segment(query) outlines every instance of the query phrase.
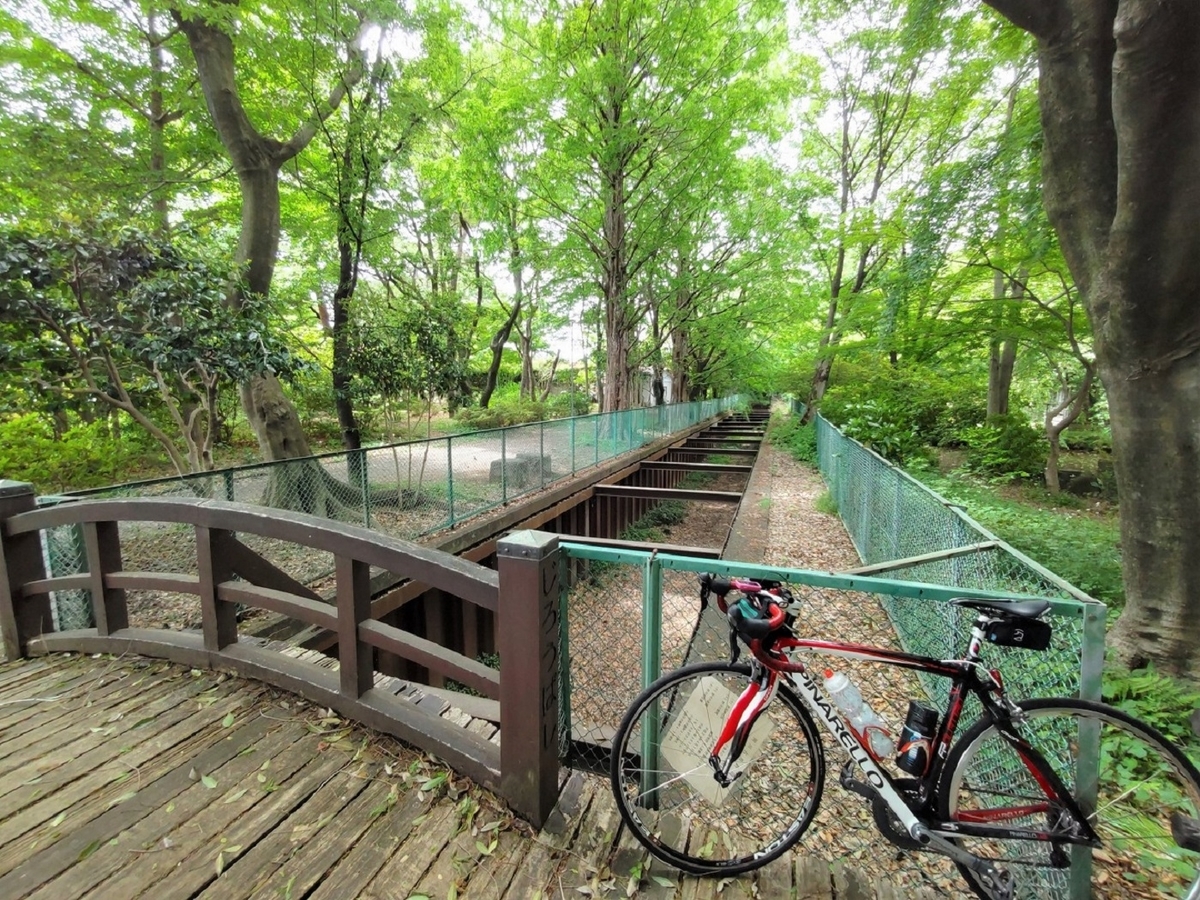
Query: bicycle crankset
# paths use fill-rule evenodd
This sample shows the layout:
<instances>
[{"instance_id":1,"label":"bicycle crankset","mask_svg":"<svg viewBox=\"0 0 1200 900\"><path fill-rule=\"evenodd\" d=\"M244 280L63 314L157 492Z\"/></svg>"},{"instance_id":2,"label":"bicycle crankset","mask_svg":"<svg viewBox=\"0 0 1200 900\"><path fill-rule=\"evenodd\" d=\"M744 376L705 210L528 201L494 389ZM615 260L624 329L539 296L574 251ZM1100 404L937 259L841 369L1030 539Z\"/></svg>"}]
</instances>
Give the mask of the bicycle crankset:
<instances>
[{"instance_id":1,"label":"bicycle crankset","mask_svg":"<svg viewBox=\"0 0 1200 900\"><path fill-rule=\"evenodd\" d=\"M853 770L851 762L847 762L841 771L839 780L842 787L870 800L873 818L878 829L883 836L900 849L909 850L921 849L922 845L906 831L891 811L886 802L875 788L854 778L852 774Z\"/></svg>"}]
</instances>

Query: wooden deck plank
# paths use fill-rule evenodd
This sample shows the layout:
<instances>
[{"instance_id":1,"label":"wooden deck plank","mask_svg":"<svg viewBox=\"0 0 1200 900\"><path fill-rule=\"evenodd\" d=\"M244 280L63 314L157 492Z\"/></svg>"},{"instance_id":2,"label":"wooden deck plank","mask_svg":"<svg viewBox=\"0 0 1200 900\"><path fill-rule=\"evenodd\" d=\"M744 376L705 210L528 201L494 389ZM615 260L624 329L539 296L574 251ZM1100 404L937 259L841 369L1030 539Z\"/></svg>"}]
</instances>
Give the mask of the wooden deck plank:
<instances>
[{"instance_id":1,"label":"wooden deck plank","mask_svg":"<svg viewBox=\"0 0 1200 900\"><path fill-rule=\"evenodd\" d=\"M517 871L524 865L526 856L531 847L531 841L522 834L512 829L498 831L495 837L495 848L486 856L482 858L471 872L466 895L470 900L497 900L504 895ZM487 847L492 845L487 832L480 836Z\"/></svg>"},{"instance_id":2,"label":"wooden deck plank","mask_svg":"<svg viewBox=\"0 0 1200 900\"><path fill-rule=\"evenodd\" d=\"M4 716L0 716L0 723L9 712L8 705L23 694L42 690L45 686L50 686L63 679L63 671L50 661L43 659L21 661L0 668L0 703L4 704L0 709Z\"/></svg>"},{"instance_id":3,"label":"wooden deck plank","mask_svg":"<svg viewBox=\"0 0 1200 900\"><path fill-rule=\"evenodd\" d=\"M513 879L505 896L511 900L526 900L537 892L545 896L549 884L560 864L562 851L571 845L591 804L595 791L595 780L575 772L570 778L537 841L530 850L522 866Z\"/></svg>"},{"instance_id":4,"label":"wooden deck plank","mask_svg":"<svg viewBox=\"0 0 1200 900\"><path fill-rule=\"evenodd\" d=\"M795 881L797 889L797 900L832 900L833 896L832 874L828 863L815 857L801 856L795 859Z\"/></svg>"},{"instance_id":5,"label":"wooden deck plank","mask_svg":"<svg viewBox=\"0 0 1200 900\"><path fill-rule=\"evenodd\" d=\"M32 760L14 750L13 762L26 761L0 776L0 821L51 789L58 789L76 779L87 775L151 737L158 731L185 717L191 709L183 704L201 691L203 684L194 682L181 688L177 685L155 686L106 711L101 725L89 725L86 719L78 729L64 729L61 736L42 745L54 747L51 752L34 754ZM21 791L22 787L33 787L31 791Z\"/></svg>"},{"instance_id":6,"label":"wooden deck plank","mask_svg":"<svg viewBox=\"0 0 1200 900\"><path fill-rule=\"evenodd\" d=\"M358 897L389 859L414 830L418 818L423 822L431 807L428 798L422 798L417 791L409 789L406 793L399 795L397 801L371 822L366 834L358 841L352 851L343 858L307 900L344 900L351 897Z\"/></svg>"},{"instance_id":7,"label":"wooden deck plank","mask_svg":"<svg viewBox=\"0 0 1200 900\"><path fill-rule=\"evenodd\" d=\"M311 890L346 853L359 836L365 832L371 821L372 812L385 804L390 787L384 782L346 776L346 782L359 781L357 785L345 784L344 793L354 794L339 815L327 820L318 821L311 832L293 833L291 839L294 845L293 854L259 890L263 896L281 897L285 896L306 897ZM121 900L116 897L103 900Z\"/></svg>"},{"instance_id":8,"label":"wooden deck plank","mask_svg":"<svg viewBox=\"0 0 1200 900\"><path fill-rule=\"evenodd\" d=\"M60 833L58 818L60 814L69 815L73 829L107 815L108 804L130 788L125 783L131 771L137 772L141 785L153 785L161 778L170 776L195 756L206 752L214 742L240 732L216 727L227 714L237 714L253 707L260 694L243 689L237 694L201 710L140 745L122 759L122 768L110 767L85 780L73 782L65 788L48 795L0 824L0 876L0 886L11 871L46 841L55 840ZM185 777L157 790L162 791L173 786L176 794L191 782ZM170 802L173 792L162 803Z\"/></svg>"},{"instance_id":9,"label":"wooden deck plank","mask_svg":"<svg viewBox=\"0 0 1200 900\"><path fill-rule=\"evenodd\" d=\"M428 813L413 836L399 847L362 892L360 900L390 900L397 897L408 897L412 890L429 869L433 861L442 851L454 836L459 820L453 805L448 802L440 802Z\"/></svg>"},{"instance_id":10,"label":"wooden deck plank","mask_svg":"<svg viewBox=\"0 0 1200 900\"><path fill-rule=\"evenodd\" d=\"M673 897L675 892L674 885L667 894L665 886L650 879L648 873L650 863L648 851L637 841L628 827L622 824L609 866L619 888L629 895L636 893L638 897L653 900L657 898Z\"/></svg>"},{"instance_id":11,"label":"wooden deck plank","mask_svg":"<svg viewBox=\"0 0 1200 900\"><path fill-rule=\"evenodd\" d=\"M252 721L222 737L210 746L194 747L188 757L147 784L132 798L108 809L84 826L64 835L49 846L34 853L0 878L0 896L10 900L20 900L37 887L56 876L142 818L148 813L168 804L172 799L192 784L191 772L208 773L235 756L278 724L263 717L255 717Z\"/></svg>"},{"instance_id":12,"label":"wooden deck plank","mask_svg":"<svg viewBox=\"0 0 1200 900\"><path fill-rule=\"evenodd\" d=\"M22 659L6 662L0 662L0 692L4 692L5 686L15 681L52 670L51 660L40 659Z\"/></svg>"},{"instance_id":13,"label":"wooden deck plank","mask_svg":"<svg viewBox=\"0 0 1200 900\"><path fill-rule=\"evenodd\" d=\"M758 871L756 876L757 896L760 900L791 900L793 884L793 867L790 853L786 853Z\"/></svg>"},{"instance_id":14,"label":"wooden deck plank","mask_svg":"<svg viewBox=\"0 0 1200 900\"><path fill-rule=\"evenodd\" d=\"M444 898L450 896L463 896L470 870L480 855L475 845L475 839L469 832L464 830L452 837L445 847L434 859L432 863L412 892L415 896L426 896L432 898Z\"/></svg>"},{"instance_id":15,"label":"wooden deck plank","mask_svg":"<svg viewBox=\"0 0 1200 900\"><path fill-rule=\"evenodd\" d=\"M573 900L584 893L580 887L600 895L599 883L612 877L608 864L621 822L612 793L597 786L588 814L582 822L578 833L570 848L571 852L555 878L550 896L555 900Z\"/></svg>"},{"instance_id":16,"label":"wooden deck plank","mask_svg":"<svg viewBox=\"0 0 1200 900\"><path fill-rule=\"evenodd\" d=\"M168 846L162 846L153 854L144 854L88 896L89 900L125 900L149 891L158 881L167 884L172 896L191 897L217 877L218 858L223 872L247 847L240 827L244 818L252 815L258 804L268 799L276 786L286 783L313 761L318 752L315 739L300 740L304 732L298 722L281 728L254 745L254 752L234 759L211 774L219 787L211 792L201 784L195 785L175 800ZM163 828L156 822L147 830L142 845L154 846L156 830L161 835ZM54 900L53 894L35 900Z\"/></svg>"},{"instance_id":17,"label":"wooden deck plank","mask_svg":"<svg viewBox=\"0 0 1200 900\"><path fill-rule=\"evenodd\" d=\"M20 747L29 746L37 732L61 727L65 722L68 727L79 726L86 717L91 725L96 712L137 695L145 684L178 677L176 668L162 662L154 669L140 670L131 677L108 677L100 680L94 676L73 679L60 686L50 684L35 697L28 695L24 700L37 700L34 704L26 703L23 715L0 726L0 753L11 753Z\"/></svg>"},{"instance_id":18,"label":"wooden deck plank","mask_svg":"<svg viewBox=\"0 0 1200 900\"><path fill-rule=\"evenodd\" d=\"M306 776L311 791L286 817L276 822L268 833L250 848L224 876L210 884L199 896L208 900L242 900L251 896L285 896L288 877L279 877L281 869L302 849L303 843L310 840L332 822L340 823L346 819L345 809L367 786L366 780L339 773L333 776L318 782L312 774Z\"/></svg>"},{"instance_id":19,"label":"wooden deck plank","mask_svg":"<svg viewBox=\"0 0 1200 900\"><path fill-rule=\"evenodd\" d=\"M0 724L0 752L7 752L10 742L36 728L52 725L64 720L70 721L83 709L106 705L111 702L110 698L125 690L136 678L116 678L98 679L94 674L54 685L52 679L34 694L26 695L13 705L11 715Z\"/></svg>"},{"instance_id":20,"label":"wooden deck plank","mask_svg":"<svg viewBox=\"0 0 1200 900\"><path fill-rule=\"evenodd\" d=\"M65 900L81 896L94 900L128 900L148 889L167 872L171 874L171 891L182 890L172 870L207 840L223 834L224 828L260 796L262 786L254 781L264 759L295 769L310 755L307 747L296 751L296 742L302 733L299 725L285 726L271 731L254 744L252 753L241 753L206 775L213 787L197 779L165 806L128 827L88 857L32 893L29 900ZM210 872L215 868L216 852L206 861Z\"/></svg>"},{"instance_id":21,"label":"wooden deck plank","mask_svg":"<svg viewBox=\"0 0 1200 900\"><path fill-rule=\"evenodd\" d=\"M834 895L840 900L872 900L874 893L867 878L861 871L848 864L843 860L835 860L831 866Z\"/></svg>"},{"instance_id":22,"label":"wooden deck plank","mask_svg":"<svg viewBox=\"0 0 1200 900\"><path fill-rule=\"evenodd\" d=\"M258 860L263 851L259 847L259 842L270 836L272 832L292 815L323 785L341 771L344 762L329 754L320 754L278 788L256 804L253 809L226 831L226 864L221 876L208 883L202 895L247 895L256 878ZM229 846L240 847L239 851L229 850ZM215 865L209 868L216 877Z\"/></svg>"}]
</instances>

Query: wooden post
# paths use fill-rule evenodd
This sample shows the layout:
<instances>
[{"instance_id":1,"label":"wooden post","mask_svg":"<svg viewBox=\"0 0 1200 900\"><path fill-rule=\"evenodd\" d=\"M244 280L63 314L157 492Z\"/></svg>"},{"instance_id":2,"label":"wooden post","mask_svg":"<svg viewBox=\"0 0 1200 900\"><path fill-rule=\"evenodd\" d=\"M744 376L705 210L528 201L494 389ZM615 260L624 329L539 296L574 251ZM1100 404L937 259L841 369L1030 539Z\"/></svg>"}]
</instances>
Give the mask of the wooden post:
<instances>
[{"instance_id":1,"label":"wooden post","mask_svg":"<svg viewBox=\"0 0 1200 900\"><path fill-rule=\"evenodd\" d=\"M98 634L102 636L127 628L129 624L125 590L105 586L105 578L108 573L120 570L122 563L118 524L114 522L83 523L88 567L91 578L91 590L92 605Z\"/></svg>"},{"instance_id":2,"label":"wooden post","mask_svg":"<svg viewBox=\"0 0 1200 900\"><path fill-rule=\"evenodd\" d=\"M374 686L374 671L373 648L359 639L358 625L370 618L370 571L367 563L338 555L335 561L338 621L338 646L341 693L356 700Z\"/></svg>"},{"instance_id":3,"label":"wooden post","mask_svg":"<svg viewBox=\"0 0 1200 900\"><path fill-rule=\"evenodd\" d=\"M198 525L195 529L198 574L203 636L205 649L214 652L237 642L236 605L219 599L217 591L220 584L233 579L232 554L222 548L233 539L232 532L222 529L213 529Z\"/></svg>"},{"instance_id":4,"label":"wooden post","mask_svg":"<svg viewBox=\"0 0 1200 900\"><path fill-rule=\"evenodd\" d=\"M21 598L21 588L28 582L46 578L40 531L11 536L7 534L6 520L14 515L36 509L35 495L32 484L0 479L0 625L5 655L10 660L24 656L28 641L41 633L53 631L53 620L48 595L43 594L28 598Z\"/></svg>"},{"instance_id":5,"label":"wooden post","mask_svg":"<svg viewBox=\"0 0 1200 900\"><path fill-rule=\"evenodd\" d=\"M506 536L497 544L497 563L500 585L496 640L500 661L501 751L501 792L515 811L538 828L543 825L557 800L559 764L560 584L558 536L536 531L521 531Z\"/></svg>"}]
</instances>

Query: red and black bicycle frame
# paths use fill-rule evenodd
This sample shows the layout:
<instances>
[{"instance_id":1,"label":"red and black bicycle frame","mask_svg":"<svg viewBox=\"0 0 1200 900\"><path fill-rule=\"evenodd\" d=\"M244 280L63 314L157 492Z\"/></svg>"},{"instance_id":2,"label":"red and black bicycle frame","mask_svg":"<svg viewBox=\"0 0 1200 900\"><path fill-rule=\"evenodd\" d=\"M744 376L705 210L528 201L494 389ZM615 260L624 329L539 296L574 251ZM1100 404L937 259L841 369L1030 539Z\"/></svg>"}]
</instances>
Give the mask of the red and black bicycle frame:
<instances>
[{"instance_id":1,"label":"red and black bicycle frame","mask_svg":"<svg viewBox=\"0 0 1200 900\"><path fill-rule=\"evenodd\" d=\"M851 659L876 662L948 678L951 684L947 709L931 745L930 764L925 774L915 781L915 789L909 779L898 781L880 767L879 771L894 791L909 803L910 811L934 833L949 838L965 836L982 838L1017 839L1101 847L1101 842L1072 794L1041 753L1020 734L1008 709L993 696L1003 690L999 672L987 669L985 677L978 661L978 638L973 636L966 660L941 660L873 646L784 636L749 641L751 653L766 668L775 674L812 680L803 661L793 657L798 652L811 652ZM1000 735L1012 746L1046 797L1019 806L982 810L971 810L949 822L938 819L933 799L969 693L977 697ZM1056 810L1067 814L1067 821L1076 827L1073 832L1013 828L1000 823L1035 814L1046 814L1049 822ZM864 737L847 728L865 754L870 753Z\"/></svg>"}]
</instances>

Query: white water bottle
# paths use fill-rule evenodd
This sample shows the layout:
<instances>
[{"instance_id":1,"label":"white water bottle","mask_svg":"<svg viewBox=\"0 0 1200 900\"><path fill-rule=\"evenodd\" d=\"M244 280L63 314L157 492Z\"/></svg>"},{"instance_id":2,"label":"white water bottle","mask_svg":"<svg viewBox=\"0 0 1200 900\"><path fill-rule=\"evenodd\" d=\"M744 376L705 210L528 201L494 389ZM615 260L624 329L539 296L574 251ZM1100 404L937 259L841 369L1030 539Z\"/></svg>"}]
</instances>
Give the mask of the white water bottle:
<instances>
[{"instance_id":1,"label":"white water bottle","mask_svg":"<svg viewBox=\"0 0 1200 900\"><path fill-rule=\"evenodd\" d=\"M846 718L851 728L857 733L865 737L870 754L878 761L892 756L895 751L895 743L887 729L886 724L863 699L859 690L844 673L835 673L827 668L824 672L826 690L833 702Z\"/></svg>"}]
</instances>

